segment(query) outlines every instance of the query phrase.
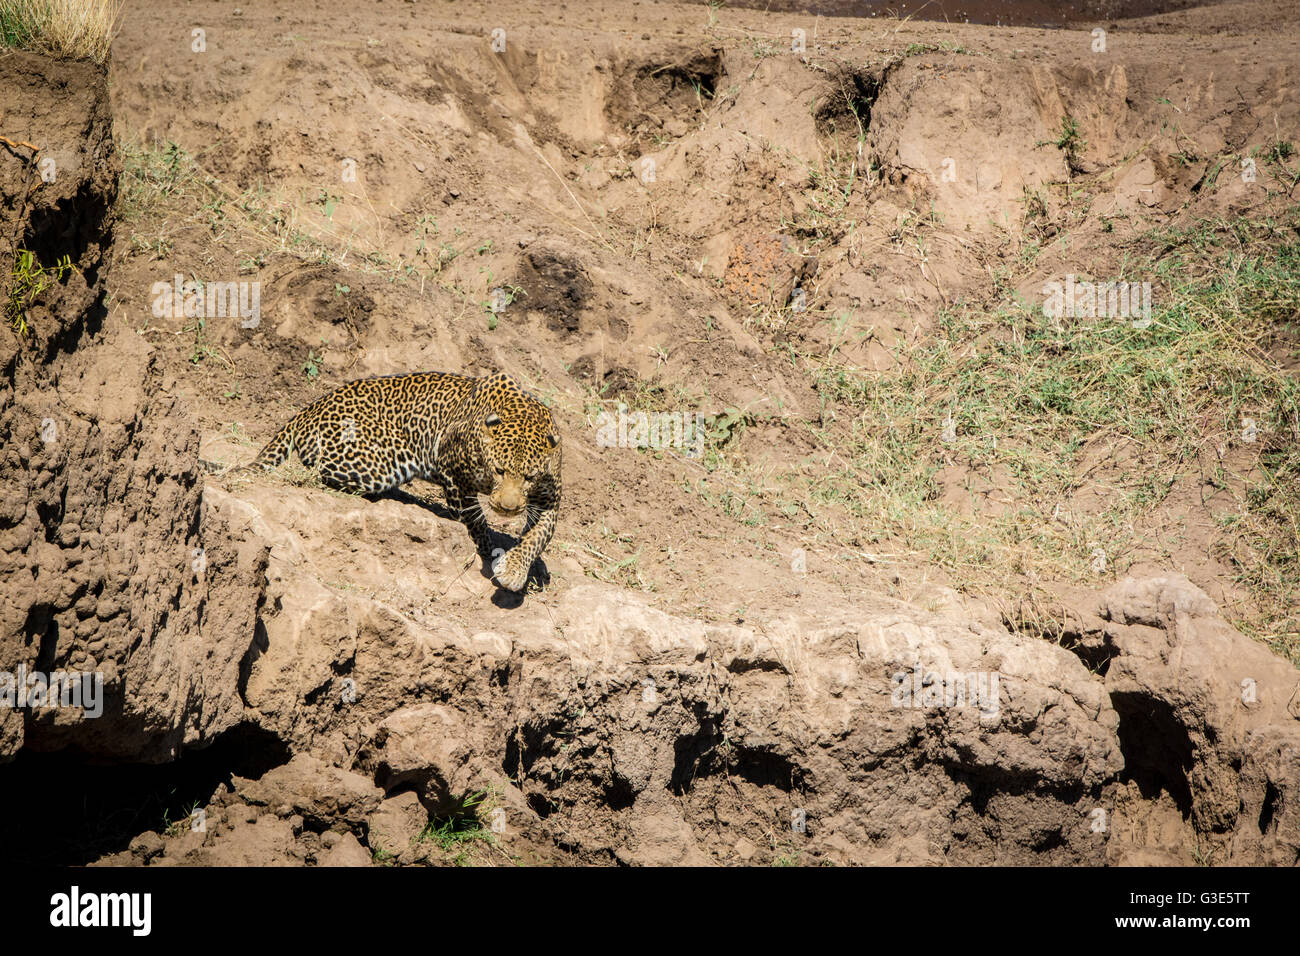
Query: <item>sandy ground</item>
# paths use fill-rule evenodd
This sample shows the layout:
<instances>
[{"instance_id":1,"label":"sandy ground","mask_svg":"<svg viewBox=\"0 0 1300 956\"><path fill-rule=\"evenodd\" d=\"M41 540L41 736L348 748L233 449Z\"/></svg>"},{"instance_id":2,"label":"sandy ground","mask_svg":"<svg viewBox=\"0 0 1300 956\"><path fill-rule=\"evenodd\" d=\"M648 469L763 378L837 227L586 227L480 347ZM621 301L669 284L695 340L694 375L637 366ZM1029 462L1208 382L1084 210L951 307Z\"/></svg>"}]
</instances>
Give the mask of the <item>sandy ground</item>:
<instances>
[{"instance_id":1,"label":"sandy ground","mask_svg":"<svg viewBox=\"0 0 1300 956\"><path fill-rule=\"evenodd\" d=\"M133 5L116 44L111 93L121 141L179 144L217 185L200 200L119 227L110 320L138 327L205 428L205 456L228 463L247 459L285 417L327 388L353 377L425 369L507 369L552 401L567 436L565 509L549 565L563 582L588 574L620 581L707 619L758 618L786 607L840 602L862 587L911 598L950 580L923 555L903 552L833 498L813 504L819 476L835 472L836 443L851 431L812 387L811 367L830 352L850 368L891 368L891 349L922 334L951 302L990 300L996 267L1024 291L1056 273L1115 274L1143 229L1287 202L1230 181L1213 192L1192 190L1213 155L1294 132L1293 60L1283 39L1295 24L1295 4L1222 4L1115 25L1102 54L1087 30L1002 29L941 23L856 20L635 2L510 6L369 3L341 8ZM1128 571L1177 568L1227 606L1246 601L1210 548L1214 513L1191 478L1147 522L1143 546L1111 557L1099 583ZM718 468L678 453L599 447L596 417L622 400L683 415L744 416ZM261 282L261 326L212 319L197 344L193 321L151 316L151 287L174 278ZM941 478L956 509L988 506L1001 480L948 455ZM1026 241L1024 190L1042 185L1054 241L1027 267L1016 260ZM1115 449L1101 442L1081 464L1075 509L1107 494ZM1074 177L1057 149L1041 148L1063 112L1079 116L1087 144ZM836 162L854 177L837 209L828 212L817 174ZM1165 156L1166 143L1188 135L1202 147L1192 169ZM808 308L794 314L781 299L799 282ZM927 211L935 213L922 245L908 231ZM515 299L498 318L488 308L497 288ZM860 142L887 159L888 169L868 168ZM1088 209L1061 197L1070 188L1088 191ZM194 29L204 30L205 53L190 52ZM788 573L800 551L808 573ZM1016 574L1001 593L1016 602ZM950 159L958 181L942 181Z\"/></svg>"}]
</instances>

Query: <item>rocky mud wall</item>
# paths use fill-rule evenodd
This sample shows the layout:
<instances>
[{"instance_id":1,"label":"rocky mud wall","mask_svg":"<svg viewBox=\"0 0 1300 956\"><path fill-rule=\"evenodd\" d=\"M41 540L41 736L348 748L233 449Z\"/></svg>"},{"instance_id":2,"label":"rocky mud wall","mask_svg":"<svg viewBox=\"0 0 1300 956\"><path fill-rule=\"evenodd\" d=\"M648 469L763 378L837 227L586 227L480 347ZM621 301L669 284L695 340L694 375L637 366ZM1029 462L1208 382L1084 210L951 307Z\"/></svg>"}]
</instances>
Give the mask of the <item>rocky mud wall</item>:
<instances>
[{"instance_id":1,"label":"rocky mud wall","mask_svg":"<svg viewBox=\"0 0 1300 956\"><path fill-rule=\"evenodd\" d=\"M248 826L278 827L289 860L323 860L320 775L346 768L348 802L373 808L371 817L349 810L348 833L392 863L420 862L432 852L417 839L426 820L445 818L467 794L489 792L520 857L634 864L731 863L1191 864L1196 853L1216 863L1290 865L1300 858L1300 810L1288 797L1300 776L1300 702L1294 669L1226 624L1205 594L1180 576L1123 581L1102 595L1082 592L1070 601L1070 634L1035 634L950 591L930 611L866 596L850 610L817 617L793 614L764 626L709 624L656 610L637 595L595 581L570 588L545 617L502 632L454 615L411 612L401 588L438 593L451 588L470 549L452 525L397 500L361 505L327 495L296 505L282 488L209 493L209 507L273 543L265 635L244 687L251 722L301 756L276 772L272 789L235 781L206 811L226 829L171 851L170 861L221 862L245 851ZM395 588L384 567L428 565ZM441 566L421 554L451 553Z\"/></svg>"},{"instance_id":2,"label":"rocky mud wall","mask_svg":"<svg viewBox=\"0 0 1300 956\"><path fill-rule=\"evenodd\" d=\"M267 550L259 542L238 540L200 518L202 483L196 464L198 434L177 401L157 395L157 377L148 346L126 326L105 329L104 251L110 242L120 163L113 140L104 69L9 52L0 61L0 99L5 133L40 149L0 146L0 184L4 221L5 302L21 282L26 333L0 332L0 672L13 677L65 673L102 680L101 715L88 719L85 707L7 706L0 709L0 761L12 760L21 748L37 751L70 747L91 756L137 761L171 760L186 745L202 745L243 719L237 668L251 645ZM15 257L27 251L49 278L37 284L13 275ZM13 692L29 693L46 677L36 676Z\"/></svg>"}]
</instances>

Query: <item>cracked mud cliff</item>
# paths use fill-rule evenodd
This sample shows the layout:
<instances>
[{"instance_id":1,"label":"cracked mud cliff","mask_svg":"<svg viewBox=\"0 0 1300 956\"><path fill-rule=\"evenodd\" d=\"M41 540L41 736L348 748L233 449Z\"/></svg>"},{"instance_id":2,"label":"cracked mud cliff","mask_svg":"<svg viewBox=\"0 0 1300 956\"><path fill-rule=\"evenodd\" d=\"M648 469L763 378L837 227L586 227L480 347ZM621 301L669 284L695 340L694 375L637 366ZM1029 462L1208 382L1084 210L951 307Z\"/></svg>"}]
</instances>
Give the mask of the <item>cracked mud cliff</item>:
<instances>
[{"instance_id":1,"label":"cracked mud cliff","mask_svg":"<svg viewBox=\"0 0 1300 956\"><path fill-rule=\"evenodd\" d=\"M0 827L14 861L138 865L822 865L1294 865L1300 861L1300 222L1295 6L1276 2L1179 5L1045 29L613 0L576 9L554 4L130 5L105 66L11 49L0 54L0 287L8 321L0 340ZM334 490L296 461L269 472L239 470L298 411L348 380L427 370L508 375L549 407L566 446L560 523L523 592L504 591L437 486L420 480L371 499ZM30 693L54 675L94 675L96 707ZM488 514L505 550L524 523Z\"/></svg>"}]
</instances>

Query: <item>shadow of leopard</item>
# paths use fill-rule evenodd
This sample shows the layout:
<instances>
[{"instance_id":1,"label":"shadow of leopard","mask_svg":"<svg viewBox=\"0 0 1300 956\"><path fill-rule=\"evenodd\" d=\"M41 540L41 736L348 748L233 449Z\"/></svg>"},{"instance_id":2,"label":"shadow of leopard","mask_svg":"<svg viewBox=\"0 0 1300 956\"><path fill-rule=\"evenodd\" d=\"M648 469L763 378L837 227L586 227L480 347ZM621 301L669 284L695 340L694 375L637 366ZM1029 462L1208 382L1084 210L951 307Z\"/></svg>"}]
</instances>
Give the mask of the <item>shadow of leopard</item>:
<instances>
[{"instance_id":1,"label":"shadow of leopard","mask_svg":"<svg viewBox=\"0 0 1300 956\"><path fill-rule=\"evenodd\" d=\"M478 495L487 495L490 507L504 518L527 514L519 545L491 562L495 583L508 591L523 591L531 568L553 536L561 494L561 442L551 411L502 372L481 379L439 371L354 380L310 404L282 427L247 468L274 469L295 453L304 466L317 470L323 483L338 490L365 495L381 494L418 477L442 485L448 506L467 527L481 555L490 558L491 535Z\"/></svg>"}]
</instances>

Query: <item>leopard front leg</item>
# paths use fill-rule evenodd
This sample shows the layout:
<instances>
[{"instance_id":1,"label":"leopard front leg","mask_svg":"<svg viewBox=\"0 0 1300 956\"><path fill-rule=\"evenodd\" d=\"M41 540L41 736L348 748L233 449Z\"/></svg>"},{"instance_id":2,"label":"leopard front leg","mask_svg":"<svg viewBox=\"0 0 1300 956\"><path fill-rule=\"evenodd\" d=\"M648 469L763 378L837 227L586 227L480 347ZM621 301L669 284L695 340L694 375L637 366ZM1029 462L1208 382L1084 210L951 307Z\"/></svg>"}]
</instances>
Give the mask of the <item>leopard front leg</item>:
<instances>
[{"instance_id":1,"label":"leopard front leg","mask_svg":"<svg viewBox=\"0 0 1300 956\"><path fill-rule=\"evenodd\" d=\"M480 554L486 556L490 554L492 541L489 527L476 494L461 494L455 486L447 485L444 489L448 506L466 526Z\"/></svg>"},{"instance_id":2,"label":"leopard front leg","mask_svg":"<svg viewBox=\"0 0 1300 956\"><path fill-rule=\"evenodd\" d=\"M505 555L505 559L494 568L496 581L504 590L521 591L526 587L532 565L539 558L551 539L556 526L558 510L558 497L547 495L538 500L529 502L527 521L519 544Z\"/></svg>"}]
</instances>

